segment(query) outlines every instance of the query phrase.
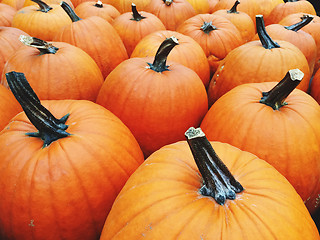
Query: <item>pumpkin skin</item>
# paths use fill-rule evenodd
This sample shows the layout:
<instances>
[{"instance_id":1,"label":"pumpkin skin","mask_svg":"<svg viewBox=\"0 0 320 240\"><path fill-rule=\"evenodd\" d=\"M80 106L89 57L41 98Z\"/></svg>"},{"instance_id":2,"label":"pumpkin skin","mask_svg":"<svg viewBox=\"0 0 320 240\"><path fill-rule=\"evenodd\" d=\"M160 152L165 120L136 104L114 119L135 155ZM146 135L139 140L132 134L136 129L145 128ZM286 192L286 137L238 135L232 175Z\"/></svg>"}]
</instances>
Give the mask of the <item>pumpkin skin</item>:
<instances>
[{"instance_id":1,"label":"pumpkin skin","mask_svg":"<svg viewBox=\"0 0 320 240\"><path fill-rule=\"evenodd\" d=\"M131 0L106 0L107 2L108 3L112 5L118 9L120 13L130 12L131 10L131 4L134 3L137 7L138 9L142 11L146 11L146 6L150 4L152 0L135 0L134 2Z\"/></svg>"},{"instance_id":2,"label":"pumpkin skin","mask_svg":"<svg viewBox=\"0 0 320 240\"><path fill-rule=\"evenodd\" d=\"M12 20L14 15L15 15L16 11L14 8L6 4L2 3L0 3L0 26L7 27L11 27Z\"/></svg>"},{"instance_id":3,"label":"pumpkin skin","mask_svg":"<svg viewBox=\"0 0 320 240\"><path fill-rule=\"evenodd\" d=\"M208 0L209 4L209 12L207 13L213 13L214 11L214 9L215 5L220 1L218 0Z\"/></svg>"},{"instance_id":4,"label":"pumpkin skin","mask_svg":"<svg viewBox=\"0 0 320 240\"><path fill-rule=\"evenodd\" d=\"M320 88L320 70L318 69L315 73L311 82L310 89L310 94L320 105L320 90L319 92Z\"/></svg>"},{"instance_id":5,"label":"pumpkin skin","mask_svg":"<svg viewBox=\"0 0 320 240\"><path fill-rule=\"evenodd\" d=\"M32 5L36 5L36 3L31 0L25 0L23 7L24 5L24 7ZM48 4L60 4L61 0L46 0L45 2ZM73 8L74 8L74 7L71 0L63 0L67 3Z\"/></svg>"},{"instance_id":6,"label":"pumpkin skin","mask_svg":"<svg viewBox=\"0 0 320 240\"><path fill-rule=\"evenodd\" d=\"M279 4L284 3L284 1L282 0L259 0L260 10L260 14L261 14L265 17L263 18L268 18L269 15L274 8Z\"/></svg>"},{"instance_id":7,"label":"pumpkin skin","mask_svg":"<svg viewBox=\"0 0 320 240\"><path fill-rule=\"evenodd\" d=\"M23 6L25 0L3 0L0 2L8 5L16 9L17 10L21 9Z\"/></svg>"},{"instance_id":8,"label":"pumpkin skin","mask_svg":"<svg viewBox=\"0 0 320 240\"><path fill-rule=\"evenodd\" d=\"M241 35L239 31L232 22L227 19L223 17L212 14L199 14L195 16L190 18L185 21L178 27L177 31L185 35L189 36L199 43L206 55L210 66L210 72L212 76L218 67L220 62L225 58L230 51L237 47L241 45L245 42Z\"/></svg>"},{"instance_id":9,"label":"pumpkin skin","mask_svg":"<svg viewBox=\"0 0 320 240\"><path fill-rule=\"evenodd\" d=\"M79 48L67 43L61 42L51 42L53 46L59 49L53 54L41 54L37 48L27 46L23 46L10 57L4 67L1 82L2 85L8 86L5 76L5 73L13 71L23 72L27 78L31 86L37 93L40 99L47 100L80 99L95 101L104 79L99 68L92 58L89 55Z\"/></svg>"},{"instance_id":10,"label":"pumpkin skin","mask_svg":"<svg viewBox=\"0 0 320 240\"><path fill-rule=\"evenodd\" d=\"M46 9L53 8L50 10L40 10L41 8L37 5L32 5L25 7L21 8L15 15L12 21L12 27L20 29L27 33L33 37L39 38L46 41L52 41L57 32L64 26L71 24L71 20L61 7L57 4L44 5L40 3L41 6L45 6L43 8Z\"/></svg>"},{"instance_id":11,"label":"pumpkin skin","mask_svg":"<svg viewBox=\"0 0 320 240\"><path fill-rule=\"evenodd\" d=\"M129 176L143 162L143 156L138 144L126 126L108 110L92 102L84 100L51 100L42 102L53 115L61 117L67 113L71 113L67 120L69 136L59 139L44 148L43 141L39 138L26 136L24 133L36 132L36 128L31 124L24 113L18 114L0 134L0 140L1 146L7 145L0 152L1 159L0 164L1 173L0 182L1 189L0 212L0 227L1 239L13 240L21 239L30 240L51 239L90 240L99 238L106 217L116 196ZM10 150L11 155L5 151Z\"/></svg>"},{"instance_id":12,"label":"pumpkin skin","mask_svg":"<svg viewBox=\"0 0 320 240\"><path fill-rule=\"evenodd\" d=\"M209 1L210 0L187 0L192 6L195 10L197 14L204 14L209 13L210 8Z\"/></svg>"},{"instance_id":13,"label":"pumpkin skin","mask_svg":"<svg viewBox=\"0 0 320 240\"><path fill-rule=\"evenodd\" d=\"M218 155L245 189L242 193L238 194L235 200L229 200L222 206L216 203L213 198L201 195L198 191L202 185L202 180L188 145L184 140L164 147L153 154L133 173L116 199L104 225L100 240L121 239L137 240L142 238L155 240L166 239L170 240L177 239L195 240L200 239L224 239L233 240L256 239L274 239L278 240L297 239L305 239L312 240L319 239L319 234L309 214L300 198L286 179L267 163L250 153L242 151L226 143L210 142ZM276 209L274 212L269 209Z\"/></svg>"},{"instance_id":14,"label":"pumpkin skin","mask_svg":"<svg viewBox=\"0 0 320 240\"><path fill-rule=\"evenodd\" d=\"M181 64L191 69L196 72L201 79L204 85L207 87L209 83L210 77L210 67L205 54L203 50L199 44L195 40L190 37L175 31L163 30L151 33L143 38L136 46L131 55L131 58L140 57L151 57L155 55L157 50L162 42L167 38L174 36L179 40L179 44L173 49L168 57L168 61L173 61Z\"/></svg>"},{"instance_id":15,"label":"pumpkin skin","mask_svg":"<svg viewBox=\"0 0 320 240\"><path fill-rule=\"evenodd\" d=\"M262 92L269 91L276 83L268 82L263 83L255 83L245 84L236 87L217 100L212 106L201 123L201 127L206 134L209 140L219 141L228 143L245 151L248 151L267 161L289 180L306 204L312 214L319 206L318 195L320 192L320 163L319 159L320 147L320 127L319 123L320 115L320 108L318 103L310 96L304 92L298 89L294 90L285 100L289 105L282 106L279 110L274 110L270 107L259 102L262 96Z\"/></svg>"}]
</instances>

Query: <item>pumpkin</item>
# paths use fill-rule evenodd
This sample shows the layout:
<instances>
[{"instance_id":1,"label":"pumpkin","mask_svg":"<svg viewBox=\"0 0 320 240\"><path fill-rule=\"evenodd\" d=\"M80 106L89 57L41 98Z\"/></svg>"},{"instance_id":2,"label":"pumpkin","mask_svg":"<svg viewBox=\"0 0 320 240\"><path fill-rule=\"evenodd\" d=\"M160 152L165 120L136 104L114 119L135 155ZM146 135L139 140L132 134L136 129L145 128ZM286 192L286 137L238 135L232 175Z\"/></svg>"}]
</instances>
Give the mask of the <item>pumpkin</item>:
<instances>
[{"instance_id":1,"label":"pumpkin","mask_svg":"<svg viewBox=\"0 0 320 240\"><path fill-rule=\"evenodd\" d=\"M55 35L62 27L70 24L72 22L68 16L58 4L50 4L50 6L44 2L40 0L32 0L39 5L33 5L24 7L18 11L14 16L12 23L12 27L19 28L33 37L39 38L46 41L51 41Z\"/></svg>"},{"instance_id":2,"label":"pumpkin","mask_svg":"<svg viewBox=\"0 0 320 240\"><path fill-rule=\"evenodd\" d=\"M90 55L95 61L99 67L104 78L120 63L128 58L128 55L125 47L119 35L109 22L98 16L93 16L83 19L80 18L67 3L63 2L62 1L61 6L69 16L73 23L59 30L53 39L54 41L61 42L66 42L71 44L80 48Z\"/></svg>"},{"instance_id":3,"label":"pumpkin","mask_svg":"<svg viewBox=\"0 0 320 240\"><path fill-rule=\"evenodd\" d=\"M106 20L110 23L112 23L115 18L121 15L120 14L120 13L116 8L109 4L104 3L99 0L97 1L88 1L80 3L74 10L77 15L81 18L86 18L92 16L98 16Z\"/></svg>"},{"instance_id":4,"label":"pumpkin","mask_svg":"<svg viewBox=\"0 0 320 240\"><path fill-rule=\"evenodd\" d=\"M162 21L165 26L167 30L175 31L179 25L189 18L194 16L197 14L195 10L190 3L186 0L153 0L145 7L145 11L151 13L155 15Z\"/></svg>"},{"instance_id":5,"label":"pumpkin","mask_svg":"<svg viewBox=\"0 0 320 240\"><path fill-rule=\"evenodd\" d=\"M138 12L135 4L132 4L132 12L123 13L122 15L118 17L113 21L112 25L117 32L121 38L126 48L127 52L130 57L135 47L142 38L153 32L162 30L166 30L165 26L159 18L154 15L154 14L142 11L140 13Z\"/></svg>"},{"instance_id":6,"label":"pumpkin","mask_svg":"<svg viewBox=\"0 0 320 240\"><path fill-rule=\"evenodd\" d=\"M1 111L0 118L0 131L4 128L15 115L22 111L22 110L19 104L16 100L14 96L11 91L6 88L2 85L0 85L0 113Z\"/></svg>"},{"instance_id":7,"label":"pumpkin","mask_svg":"<svg viewBox=\"0 0 320 240\"><path fill-rule=\"evenodd\" d=\"M211 75L213 75L222 59L224 59L230 51L244 43L244 40L241 35L239 31L232 22L227 19L223 17L212 14L198 14L195 16L190 18L184 22L178 27L177 31L185 35L189 36L199 43L206 55L210 66L210 71Z\"/></svg>"},{"instance_id":8,"label":"pumpkin","mask_svg":"<svg viewBox=\"0 0 320 240\"><path fill-rule=\"evenodd\" d=\"M307 91L308 89L310 78L310 69L306 58L299 48L288 42L279 40L275 41L270 37L266 31L262 15L257 15L256 19L257 29L260 40L248 42L232 50L223 60L220 64L217 71L212 78L208 88L208 96L210 106L221 96L233 88L243 83L258 82L265 82L276 81L273 79L282 79L288 70L298 68L304 73L304 77L298 88Z\"/></svg>"},{"instance_id":9,"label":"pumpkin","mask_svg":"<svg viewBox=\"0 0 320 240\"><path fill-rule=\"evenodd\" d=\"M5 73L13 71L23 72L29 80L31 86L37 92L40 99L46 100L50 99L54 100L63 99L82 99L95 101L104 79L98 66L89 55L79 48L64 42L51 42L49 43L39 39L25 36L22 35L20 39L27 46L23 46L10 57L4 67L1 83L8 86L5 76Z\"/></svg>"},{"instance_id":10,"label":"pumpkin","mask_svg":"<svg viewBox=\"0 0 320 240\"><path fill-rule=\"evenodd\" d=\"M278 23L285 17L291 14L296 13L302 12L307 13L312 15L316 15L316 12L313 6L309 1L305 0L283 0L286 2L282 3L281 3L274 7L274 9L270 12L269 16L265 19L265 24L268 25L274 23Z\"/></svg>"},{"instance_id":11,"label":"pumpkin","mask_svg":"<svg viewBox=\"0 0 320 240\"><path fill-rule=\"evenodd\" d=\"M274 239L278 240L297 239L316 240L320 238L317 229L301 199L289 182L267 162L248 152L243 151L228 144L219 142L209 142L201 131L197 129L190 129L186 134L187 140L165 146L150 156L131 176L116 199L104 225L100 240L123 239L135 240L142 239L186 239L190 240L209 239L237 240L260 239Z\"/></svg>"},{"instance_id":12,"label":"pumpkin","mask_svg":"<svg viewBox=\"0 0 320 240\"><path fill-rule=\"evenodd\" d=\"M208 0L209 4L209 9L208 13L213 13L214 11L214 9L215 5L220 1L218 0Z\"/></svg>"},{"instance_id":13,"label":"pumpkin","mask_svg":"<svg viewBox=\"0 0 320 240\"><path fill-rule=\"evenodd\" d=\"M205 88L200 78L195 72L181 64L167 61L167 57L172 48L178 44L178 42L175 37L170 37L161 44L154 58L131 58L118 65L108 76L102 86L98 95L96 102L112 112L123 121L126 126L132 131L146 157L164 145L178 141L183 137L183 133L187 130L190 125L198 126L208 109L207 96Z\"/></svg>"},{"instance_id":14,"label":"pumpkin","mask_svg":"<svg viewBox=\"0 0 320 240\"><path fill-rule=\"evenodd\" d=\"M4 66L7 61L19 48L23 46L23 45L19 40L20 35L28 35L28 34L19 29L11 27L1 27L0 25L0 73L2 73Z\"/></svg>"},{"instance_id":15,"label":"pumpkin","mask_svg":"<svg viewBox=\"0 0 320 240\"><path fill-rule=\"evenodd\" d=\"M24 7L32 5L33 5L37 4L32 0L25 0L23 7L24 5ZM61 0L46 0L46 3L49 4L60 4ZM71 0L67 0L64 2L67 2L73 9L74 7L72 3Z\"/></svg>"},{"instance_id":16,"label":"pumpkin","mask_svg":"<svg viewBox=\"0 0 320 240\"><path fill-rule=\"evenodd\" d=\"M1 3L6 4L12 7L17 10L21 9L23 6L25 0L2 0Z\"/></svg>"},{"instance_id":17,"label":"pumpkin","mask_svg":"<svg viewBox=\"0 0 320 240\"><path fill-rule=\"evenodd\" d=\"M264 16L265 19L267 19L272 10L279 4L284 3L284 1L282 0L259 0L260 10L260 14Z\"/></svg>"},{"instance_id":18,"label":"pumpkin","mask_svg":"<svg viewBox=\"0 0 320 240\"><path fill-rule=\"evenodd\" d=\"M320 70L318 69L315 73L312 79L310 87L310 94L320 105Z\"/></svg>"},{"instance_id":19,"label":"pumpkin","mask_svg":"<svg viewBox=\"0 0 320 240\"><path fill-rule=\"evenodd\" d=\"M308 94L298 89L294 90L301 81L303 74L300 70L289 70L280 83L270 82L244 84L233 89L217 100L211 107L201 123L201 127L206 134L209 140L216 141L226 142L245 151L248 151L267 161L272 165L282 174L287 178L305 202L310 212L313 213L319 206L318 195L320 191L320 108L318 103Z\"/></svg>"},{"instance_id":20,"label":"pumpkin","mask_svg":"<svg viewBox=\"0 0 320 240\"><path fill-rule=\"evenodd\" d=\"M272 39L281 40L287 41L293 44L299 48L305 56L309 64L310 73L313 73L315 64L317 57L317 48L316 43L313 37L308 33L301 29L312 21L314 17L312 15L308 15L308 16L304 18L300 21L289 26L284 26L280 24L271 24L266 26L266 30ZM258 40L259 37L257 33L252 40Z\"/></svg>"},{"instance_id":21,"label":"pumpkin","mask_svg":"<svg viewBox=\"0 0 320 240\"><path fill-rule=\"evenodd\" d=\"M209 13L210 8L209 1L207 0L187 0L192 6L195 10L197 14L204 14Z\"/></svg>"},{"instance_id":22,"label":"pumpkin","mask_svg":"<svg viewBox=\"0 0 320 240\"><path fill-rule=\"evenodd\" d=\"M130 12L131 10L131 6L133 2L137 7L139 9L143 11L147 10L146 9L146 6L150 4L149 3L153 0L135 0L134 2L131 0L106 0L108 3L112 5L118 9L120 13Z\"/></svg>"},{"instance_id":23,"label":"pumpkin","mask_svg":"<svg viewBox=\"0 0 320 240\"><path fill-rule=\"evenodd\" d=\"M0 3L0 26L6 27L10 27L12 22L13 16L15 15L16 11L14 8L6 4L2 3Z\"/></svg>"},{"instance_id":24,"label":"pumpkin","mask_svg":"<svg viewBox=\"0 0 320 240\"><path fill-rule=\"evenodd\" d=\"M131 58L140 57L151 57L155 55L157 50L163 41L167 38L174 36L179 40L179 45L174 48L168 57L168 60L180 63L189 68L195 71L201 79L204 85L207 87L209 83L210 77L210 67L206 55L200 45L195 40L190 37L175 31L162 30L151 33L140 40L140 41L136 46L131 55Z\"/></svg>"},{"instance_id":25,"label":"pumpkin","mask_svg":"<svg viewBox=\"0 0 320 240\"><path fill-rule=\"evenodd\" d=\"M48 239L90 240L99 238L106 217L116 196L128 178L143 161L142 152L132 134L124 124L109 111L91 101L81 100L53 100L40 102L37 96L27 84L23 73L11 72L6 74L10 87L25 111L15 116L0 134L0 146L7 146L0 149L0 238L8 240L29 239L37 240Z\"/></svg>"},{"instance_id":26,"label":"pumpkin","mask_svg":"<svg viewBox=\"0 0 320 240\"><path fill-rule=\"evenodd\" d=\"M236 26L240 33L244 41L247 42L251 40L254 36L256 32L255 26L255 22L253 22L250 16L244 12L238 11L236 7L240 4L240 0L236 0L235 3L230 10L224 9L218 10L212 13L215 15L218 15L226 18L229 20Z\"/></svg>"}]
</instances>

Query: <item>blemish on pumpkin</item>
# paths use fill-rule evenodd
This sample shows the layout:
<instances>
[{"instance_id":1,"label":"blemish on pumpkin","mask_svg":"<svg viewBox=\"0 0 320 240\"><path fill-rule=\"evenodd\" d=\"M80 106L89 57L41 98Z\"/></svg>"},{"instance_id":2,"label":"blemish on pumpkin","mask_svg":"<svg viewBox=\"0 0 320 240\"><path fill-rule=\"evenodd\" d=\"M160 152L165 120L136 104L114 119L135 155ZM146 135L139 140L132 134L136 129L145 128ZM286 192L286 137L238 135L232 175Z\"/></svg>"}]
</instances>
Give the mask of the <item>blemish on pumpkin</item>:
<instances>
[{"instance_id":1,"label":"blemish on pumpkin","mask_svg":"<svg viewBox=\"0 0 320 240\"><path fill-rule=\"evenodd\" d=\"M34 222L34 220L30 220L30 223L28 225L31 227L35 227Z\"/></svg>"}]
</instances>

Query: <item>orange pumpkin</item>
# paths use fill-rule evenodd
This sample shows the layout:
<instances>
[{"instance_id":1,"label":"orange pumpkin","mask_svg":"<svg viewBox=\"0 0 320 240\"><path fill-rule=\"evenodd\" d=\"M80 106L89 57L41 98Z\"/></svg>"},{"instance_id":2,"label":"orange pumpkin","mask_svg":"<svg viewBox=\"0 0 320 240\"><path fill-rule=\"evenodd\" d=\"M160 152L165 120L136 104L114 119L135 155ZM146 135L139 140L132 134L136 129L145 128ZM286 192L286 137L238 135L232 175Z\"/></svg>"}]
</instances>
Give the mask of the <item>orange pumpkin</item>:
<instances>
[{"instance_id":1,"label":"orange pumpkin","mask_svg":"<svg viewBox=\"0 0 320 240\"><path fill-rule=\"evenodd\" d=\"M53 100L41 102L26 82L23 73L10 72L6 75L11 88L26 113L17 114L0 134L0 146L7 146L0 149L0 238L8 240L76 239L87 240L98 239L100 235L104 222L114 200L128 178L143 161L143 156L140 148L132 134L124 124L109 111L91 101L81 100Z\"/></svg>"},{"instance_id":2,"label":"orange pumpkin","mask_svg":"<svg viewBox=\"0 0 320 240\"><path fill-rule=\"evenodd\" d=\"M228 143L245 151L248 151L267 161L289 180L306 204L311 214L319 207L320 181L320 108L318 103L308 94L298 89L293 90L301 81L303 74L300 70L289 70L285 77L277 84L274 82L256 83L244 84L233 89L216 101L212 106L201 123L201 127L206 134L209 140L219 141ZM275 77L274 81L279 81Z\"/></svg>"},{"instance_id":3,"label":"orange pumpkin","mask_svg":"<svg viewBox=\"0 0 320 240\"><path fill-rule=\"evenodd\" d=\"M126 48L129 57L138 43L142 38L153 32L162 30L166 30L165 26L160 19L151 13L142 11L139 13L136 8L136 4L132 4L132 12L123 13L112 22L112 25L117 32L121 38Z\"/></svg>"},{"instance_id":4,"label":"orange pumpkin","mask_svg":"<svg viewBox=\"0 0 320 240\"><path fill-rule=\"evenodd\" d=\"M200 78L195 72L179 63L171 62L166 63L167 57L172 48L178 44L177 40L173 36L163 41L158 50L154 58L131 58L118 65L109 75L102 86L97 98L97 103L103 106L118 116L133 133L146 157L161 147L165 145L182 139L184 133L190 125L198 126L208 109L207 96L205 88Z\"/></svg>"},{"instance_id":5,"label":"orange pumpkin","mask_svg":"<svg viewBox=\"0 0 320 240\"><path fill-rule=\"evenodd\" d=\"M25 0L2 0L1 3L6 4L12 7L17 10L21 9L23 6Z\"/></svg>"},{"instance_id":6,"label":"orange pumpkin","mask_svg":"<svg viewBox=\"0 0 320 240\"><path fill-rule=\"evenodd\" d=\"M310 94L320 105L320 70L318 69L315 73L312 79L310 87Z\"/></svg>"},{"instance_id":7,"label":"orange pumpkin","mask_svg":"<svg viewBox=\"0 0 320 240\"><path fill-rule=\"evenodd\" d=\"M1 83L7 86L7 82L4 74L13 71L18 71L24 73L32 86L38 94L40 99L48 100L67 99L82 99L95 101L104 79L98 66L89 55L79 48L64 42L53 42L49 43L32 37L22 36L21 41L27 46L23 46L10 57L4 67Z\"/></svg>"},{"instance_id":8,"label":"orange pumpkin","mask_svg":"<svg viewBox=\"0 0 320 240\"><path fill-rule=\"evenodd\" d=\"M175 143L164 147L153 154L143 163L129 179L116 199L104 225L100 240L126 240L151 239L155 240L166 239L186 239L190 240L211 239L245 240L252 239L275 239L280 240L297 239L320 240L317 229L300 197L286 179L270 165L249 152L242 151L226 143L214 142L209 142L200 130L190 129L186 134L188 140Z\"/></svg>"},{"instance_id":9,"label":"orange pumpkin","mask_svg":"<svg viewBox=\"0 0 320 240\"><path fill-rule=\"evenodd\" d=\"M12 23L12 27L18 28L29 34L30 36L42 39L46 41L51 41L55 35L62 27L70 24L71 20L61 7L57 4L50 4L50 6L44 2L40 0L32 0L39 5L33 5L24 7L18 11L14 16Z\"/></svg>"},{"instance_id":10,"label":"orange pumpkin","mask_svg":"<svg viewBox=\"0 0 320 240\"><path fill-rule=\"evenodd\" d=\"M13 19L13 17L16 13L16 10L12 7L6 4L2 3L0 3L0 26L6 27L10 27Z\"/></svg>"},{"instance_id":11,"label":"orange pumpkin","mask_svg":"<svg viewBox=\"0 0 320 240\"><path fill-rule=\"evenodd\" d=\"M261 40L259 40L248 42L233 50L223 60L220 64L209 85L208 92L209 104L211 105L224 94L233 88L244 83L257 82L266 82L275 81L275 79L280 79L285 75L288 70L298 68L304 73L304 77L298 88L307 91L309 86L310 76L310 69L306 58L299 48L288 42L279 40L275 41L268 35L265 28L262 15L256 15L257 31Z\"/></svg>"},{"instance_id":12,"label":"orange pumpkin","mask_svg":"<svg viewBox=\"0 0 320 240\"><path fill-rule=\"evenodd\" d=\"M143 38L136 46L134 50L131 55L131 58L138 57L151 57L155 55L157 50L162 42L167 38L174 36L179 40L179 45L174 48L168 57L168 61L173 61L181 64L195 71L201 79L204 85L207 87L209 83L210 77L210 68L207 59L206 55L201 47L195 40L190 37L175 31L163 30L151 33Z\"/></svg>"},{"instance_id":13,"label":"orange pumpkin","mask_svg":"<svg viewBox=\"0 0 320 240\"><path fill-rule=\"evenodd\" d=\"M260 14L264 16L265 19L267 19L272 10L279 4L284 3L284 1L282 0L259 0L258 2L260 6Z\"/></svg>"},{"instance_id":14,"label":"orange pumpkin","mask_svg":"<svg viewBox=\"0 0 320 240\"><path fill-rule=\"evenodd\" d=\"M131 10L131 6L133 2L137 7L139 9L143 11L147 10L146 9L146 6L149 5L150 2L154 0L134 0L136 1L128 0L104 0L108 2L107 3L112 5L118 9L120 13L130 12Z\"/></svg>"},{"instance_id":15,"label":"orange pumpkin","mask_svg":"<svg viewBox=\"0 0 320 240\"><path fill-rule=\"evenodd\" d=\"M87 18L91 16L98 16L106 20L110 23L112 23L114 19L120 15L120 13L116 8L109 4L104 3L99 0L97 1L88 1L80 3L74 10L77 15L81 18Z\"/></svg>"},{"instance_id":16,"label":"orange pumpkin","mask_svg":"<svg viewBox=\"0 0 320 240\"><path fill-rule=\"evenodd\" d=\"M23 7L24 5L24 7L37 4L37 3L34 2L34 0L25 0ZM46 0L46 3L49 4L60 4L61 0ZM65 0L65 2L67 2L73 9L74 7L72 3L71 0Z\"/></svg>"},{"instance_id":17,"label":"orange pumpkin","mask_svg":"<svg viewBox=\"0 0 320 240\"><path fill-rule=\"evenodd\" d=\"M208 13L213 13L214 11L214 9L215 5L220 1L218 0L208 0L209 4L209 9Z\"/></svg>"},{"instance_id":18,"label":"orange pumpkin","mask_svg":"<svg viewBox=\"0 0 320 240\"><path fill-rule=\"evenodd\" d=\"M104 78L120 63L128 58L128 55L125 47L119 35L109 22L98 16L93 16L83 19L80 18L67 3L63 2L62 1L61 6L69 16L72 21L72 23L58 31L53 40L59 42L67 42L82 49L92 57L99 67Z\"/></svg>"},{"instance_id":19,"label":"orange pumpkin","mask_svg":"<svg viewBox=\"0 0 320 240\"><path fill-rule=\"evenodd\" d=\"M187 0L192 6L195 10L197 14L204 14L209 13L210 8L209 1L207 0Z\"/></svg>"}]
</instances>

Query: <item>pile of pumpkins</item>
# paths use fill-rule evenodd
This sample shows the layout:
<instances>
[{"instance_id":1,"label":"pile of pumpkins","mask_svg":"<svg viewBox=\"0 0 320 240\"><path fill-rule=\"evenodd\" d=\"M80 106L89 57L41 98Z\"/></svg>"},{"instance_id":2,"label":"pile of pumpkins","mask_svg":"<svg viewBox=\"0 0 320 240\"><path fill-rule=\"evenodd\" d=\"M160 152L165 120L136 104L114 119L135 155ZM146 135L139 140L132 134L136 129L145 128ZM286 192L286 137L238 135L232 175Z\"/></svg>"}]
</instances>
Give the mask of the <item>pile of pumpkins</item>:
<instances>
[{"instance_id":1,"label":"pile of pumpkins","mask_svg":"<svg viewBox=\"0 0 320 240\"><path fill-rule=\"evenodd\" d=\"M305 0L137 0L63 0L1 0L0 8L0 240L91 240L180 239L184 240L203 239L239 240L243 239L312 240L320 239L315 220L319 218L320 200L320 19L311 3Z\"/></svg>"}]
</instances>

